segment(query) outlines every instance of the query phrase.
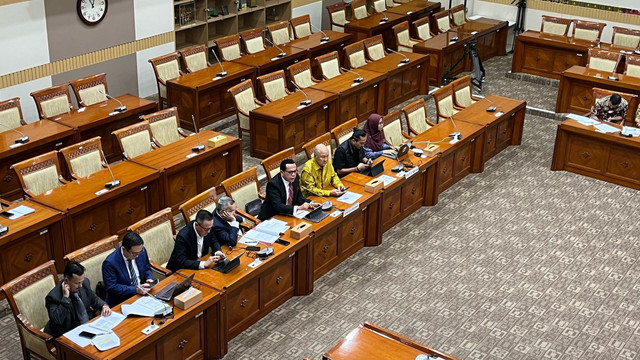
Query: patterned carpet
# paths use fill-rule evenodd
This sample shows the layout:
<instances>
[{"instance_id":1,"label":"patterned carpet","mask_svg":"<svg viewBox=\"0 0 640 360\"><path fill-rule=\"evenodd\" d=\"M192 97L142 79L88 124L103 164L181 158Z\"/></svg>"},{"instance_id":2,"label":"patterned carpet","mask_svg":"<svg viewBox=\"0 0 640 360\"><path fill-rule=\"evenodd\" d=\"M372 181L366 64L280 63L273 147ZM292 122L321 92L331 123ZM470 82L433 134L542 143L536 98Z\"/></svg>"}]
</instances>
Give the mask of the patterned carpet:
<instances>
[{"instance_id":1,"label":"patterned carpet","mask_svg":"<svg viewBox=\"0 0 640 360\"><path fill-rule=\"evenodd\" d=\"M640 217L639 198L635 190L564 172L550 172L550 166L557 121L527 114L522 146L508 148L486 163L484 173L469 175L441 195L437 207L423 207L384 234L382 246L362 249L317 281L312 295L291 299L230 342L228 355L223 359L300 359L306 356L317 359L360 323L369 321L462 359L635 359L640 351L640 268L636 260L640 254L639 227L635 221ZM550 110L554 109L557 84L547 84L504 76L512 59L507 57L486 62L488 78L483 93L493 93L526 100L530 105ZM11 315L0 318L0 359L18 359L20 350L18 336ZM245 158L245 167L256 164L256 160ZM433 101L429 100L430 118L434 119Z\"/></svg>"}]
</instances>

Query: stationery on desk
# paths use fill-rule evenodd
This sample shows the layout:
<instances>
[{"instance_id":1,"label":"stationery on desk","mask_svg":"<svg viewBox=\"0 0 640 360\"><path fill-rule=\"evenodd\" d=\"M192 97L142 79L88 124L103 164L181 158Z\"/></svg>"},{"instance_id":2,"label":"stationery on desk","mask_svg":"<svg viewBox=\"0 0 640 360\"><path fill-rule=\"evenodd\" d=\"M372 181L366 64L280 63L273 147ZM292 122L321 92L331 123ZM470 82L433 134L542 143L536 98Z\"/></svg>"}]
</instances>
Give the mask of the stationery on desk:
<instances>
[{"instance_id":1,"label":"stationery on desk","mask_svg":"<svg viewBox=\"0 0 640 360\"><path fill-rule=\"evenodd\" d=\"M357 193L349 191L346 191L344 194L336 199L338 201L343 202L347 204L352 204L362 197L362 194Z\"/></svg>"},{"instance_id":2,"label":"stationery on desk","mask_svg":"<svg viewBox=\"0 0 640 360\"><path fill-rule=\"evenodd\" d=\"M382 174L383 175L378 176L377 179L383 182L385 187L397 179L394 177Z\"/></svg>"},{"instance_id":3,"label":"stationery on desk","mask_svg":"<svg viewBox=\"0 0 640 360\"><path fill-rule=\"evenodd\" d=\"M32 208L28 207L28 206L21 205L6 211L10 214L12 214L8 217L10 220L14 220L19 218L25 215L27 215L35 212L36 211Z\"/></svg>"},{"instance_id":4,"label":"stationery on desk","mask_svg":"<svg viewBox=\"0 0 640 360\"><path fill-rule=\"evenodd\" d=\"M276 219L269 219L259 224L253 229L252 229L242 236L239 242L248 245L255 245L259 243L262 243L266 245L271 245L278 239L280 235L287 231L290 228L286 222Z\"/></svg>"},{"instance_id":5,"label":"stationery on desk","mask_svg":"<svg viewBox=\"0 0 640 360\"><path fill-rule=\"evenodd\" d=\"M110 340L113 336L118 337L111 331L126 318L126 316L117 312L112 312L110 316L106 317L102 316L95 321L81 325L69 331L62 336L64 336L79 346L84 347L92 343L99 337L105 336L109 335ZM87 333L95 335L93 338L81 336L82 333ZM101 346L107 344L100 341ZM100 347L96 346L99 350L104 351ZM119 339L117 339L118 344L119 346Z\"/></svg>"},{"instance_id":6,"label":"stationery on desk","mask_svg":"<svg viewBox=\"0 0 640 360\"><path fill-rule=\"evenodd\" d=\"M156 313L164 312L164 311L168 305L165 303L151 296L145 296L141 297L131 304L123 304L121 307L123 314L127 316L132 315L136 315L150 317L154 317Z\"/></svg>"}]
</instances>

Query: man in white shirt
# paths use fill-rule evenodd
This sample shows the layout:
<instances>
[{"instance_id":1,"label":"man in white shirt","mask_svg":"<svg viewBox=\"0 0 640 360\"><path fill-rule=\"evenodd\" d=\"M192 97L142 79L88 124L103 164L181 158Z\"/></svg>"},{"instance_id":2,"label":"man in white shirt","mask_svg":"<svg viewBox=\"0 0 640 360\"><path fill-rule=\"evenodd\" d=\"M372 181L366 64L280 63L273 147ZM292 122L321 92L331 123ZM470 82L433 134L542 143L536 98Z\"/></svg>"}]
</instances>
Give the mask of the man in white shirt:
<instances>
[{"instance_id":1,"label":"man in white shirt","mask_svg":"<svg viewBox=\"0 0 640 360\"><path fill-rule=\"evenodd\" d=\"M180 269L199 269L210 268L218 262L224 260L225 256L221 249L220 245L211 230L214 225L213 215L208 210L200 210L196 215L195 220L190 222L182 229L177 234L173 251L167 264L167 268L172 271L176 271ZM210 250L212 255L206 260L199 260L202 256L206 255Z\"/></svg>"}]
</instances>

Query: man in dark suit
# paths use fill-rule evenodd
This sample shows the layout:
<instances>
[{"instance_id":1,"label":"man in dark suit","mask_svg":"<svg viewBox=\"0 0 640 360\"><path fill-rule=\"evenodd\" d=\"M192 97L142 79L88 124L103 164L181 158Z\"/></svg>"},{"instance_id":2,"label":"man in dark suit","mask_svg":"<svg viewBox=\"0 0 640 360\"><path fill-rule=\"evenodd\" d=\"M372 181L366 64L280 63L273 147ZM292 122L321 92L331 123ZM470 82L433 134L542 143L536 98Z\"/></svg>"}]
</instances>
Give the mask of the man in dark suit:
<instances>
[{"instance_id":1,"label":"man in dark suit","mask_svg":"<svg viewBox=\"0 0 640 360\"><path fill-rule=\"evenodd\" d=\"M137 294L145 296L150 288L150 283L153 282L151 268L143 240L137 233L129 232L123 237L122 245L116 249L109 255L105 259L102 265L103 280L106 292L106 302L112 307Z\"/></svg>"},{"instance_id":2,"label":"man in dark suit","mask_svg":"<svg viewBox=\"0 0 640 360\"><path fill-rule=\"evenodd\" d=\"M236 213L237 205L233 199L227 196L223 196L218 199L216 208L213 214L214 220L214 226L213 230L215 237L221 245L227 245L231 247L236 246L238 237L240 233L240 224L245 220Z\"/></svg>"},{"instance_id":3,"label":"man in dark suit","mask_svg":"<svg viewBox=\"0 0 640 360\"><path fill-rule=\"evenodd\" d=\"M225 256L222 252L220 245L214 236L212 230L214 223L212 214L206 210L200 210L196 215L195 220L190 222L182 229L178 233L175 240L175 245L167 265L168 269L174 271L181 269L199 269L210 268L218 262L224 260ZM213 255L209 257L206 261L199 261L198 259L209 252L210 248Z\"/></svg>"},{"instance_id":4,"label":"man in dark suit","mask_svg":"<svg viewBox=\"0 0 640 360\"><path fill-rule=\"evenodd\" d=\"M320 205L304 197L300 189L298 171L293 159L285 159L280 164L280 173L275 176L267 183L266 192L266 199L262 206L258 218L263 221L268 219L277 214L283 214L292 215L299 209L308 210L316 208Z\"/></svg>"},{"instance_id":5,"label":"man in dark suit","mask_svg":"<svg viewBox=\"0 0 640 360\"><path fill-rule=\"evenodd\" d=\"M63 280L58 283L55 288L50 291L45 299L45 304L50 320L46 325L44 331L54 337L58 337L93 318L99 310L101 316L109 316L111 313L111 308L91 290L89 279L84 276L85 268L80 264L76 262L69 262L65 267Z\"/></svg>"}]
</instances>

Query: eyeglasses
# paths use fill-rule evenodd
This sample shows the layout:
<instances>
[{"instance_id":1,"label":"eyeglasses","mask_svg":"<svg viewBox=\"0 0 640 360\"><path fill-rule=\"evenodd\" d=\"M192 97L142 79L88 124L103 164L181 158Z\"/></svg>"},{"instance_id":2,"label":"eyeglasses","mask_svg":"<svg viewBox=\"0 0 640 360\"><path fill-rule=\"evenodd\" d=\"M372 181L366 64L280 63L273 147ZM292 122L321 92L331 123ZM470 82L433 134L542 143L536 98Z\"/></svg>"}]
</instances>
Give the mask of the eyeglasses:
<instances>
[{"instance_id":1,"label":"eyeglasses","mask_svg":"<svg viewBox=\"0 0 640 360\"><path fill-rule=\"evenodd\" d=\"M143 252L142 250L137 252L131 251L132 250L127 250L130 254L132 257L136 257L142 253Z\"/></svg>"},{"instance_id":2,"label":"eyeglasses","mask_svg":"<svg viewBox=\"0 0 640 360\"><path fill-rule=\"evenodd\" d=\"M204 227L200 224L196 222L196 225L200 227L203 230L208 233L209 232L211 231L212 227L204 228L206 227Z\"/></svg>"},{"instance_id":3,"label":"eyeglasses","mask_svg":"<svg viewBox=\"0 0 640 360\"><path fill-rule=\"evenodd\" d=\"M298 171L296 168L295 170L287 171L285 169L285 173L287 173L291 175L293 175L299 172Z\"/></svg>"}]
</instances>

